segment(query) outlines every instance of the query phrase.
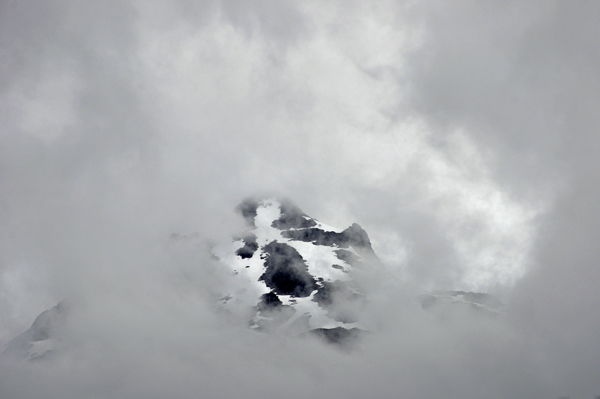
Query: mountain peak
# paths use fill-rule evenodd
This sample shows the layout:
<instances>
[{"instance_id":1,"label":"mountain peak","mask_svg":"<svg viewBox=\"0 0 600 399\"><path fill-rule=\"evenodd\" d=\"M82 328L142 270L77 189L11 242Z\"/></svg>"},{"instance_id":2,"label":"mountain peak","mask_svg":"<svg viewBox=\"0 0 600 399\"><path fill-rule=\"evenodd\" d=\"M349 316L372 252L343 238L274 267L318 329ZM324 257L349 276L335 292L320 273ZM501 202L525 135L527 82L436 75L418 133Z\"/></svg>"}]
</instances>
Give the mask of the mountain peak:
<instances>
[{"instance_id":1,"label":"mountain peak","mask_svg":"<svg viewBox=\"0 0 600 399\"><path fill-rule=\"evenodd\" d=\"M364 306L366 297L355 279L354 268L362 268L376 259L367 232L356 223L345 229L337 229L322 223L306 214L289 199L272 198L260 200L247 197L236 209L247 222L248 228L241 238L234 239L232 245L217 249L215 254L231 272L231 278L223 288L222 303L225 308L235 313L246 313L239 308L251 309L250 327L259 331L294 331L299 334L312 330L360 328L359 315Z\"/></svg>"}]
</instances>

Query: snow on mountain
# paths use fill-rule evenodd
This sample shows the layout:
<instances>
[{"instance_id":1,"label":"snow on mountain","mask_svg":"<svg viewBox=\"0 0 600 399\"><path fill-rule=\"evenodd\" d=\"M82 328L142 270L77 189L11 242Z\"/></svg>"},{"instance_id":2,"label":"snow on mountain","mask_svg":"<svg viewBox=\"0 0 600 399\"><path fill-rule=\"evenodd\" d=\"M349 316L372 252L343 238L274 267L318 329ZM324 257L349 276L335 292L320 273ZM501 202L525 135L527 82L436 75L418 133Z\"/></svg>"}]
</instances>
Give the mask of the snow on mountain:
<instances>
[{"instance_id":1,"label":"snow on mountain","mask_svg":"<svg viewBox=\"0 0 600 399\"><path fill-rule=\"evenodd\" d=\"M224 308L237 315L247 312L251 329L267 332L286 332L298 333L314 331L331 340L336 340L352 331L365 328L360 321L360 314L367 299L356 278L361 274L372 272L380 262L373 251L368 235L359 225L355 224L343 230L326 225L305 214L289 200L269 199L260 201L247 199L237 208L249 224L247 230L229 245L214 249L216 257L230 270L231 277L223 287L221 301ZM325 330L331 330L337 333L329 333Z\"/></svg>"}]
</instances>

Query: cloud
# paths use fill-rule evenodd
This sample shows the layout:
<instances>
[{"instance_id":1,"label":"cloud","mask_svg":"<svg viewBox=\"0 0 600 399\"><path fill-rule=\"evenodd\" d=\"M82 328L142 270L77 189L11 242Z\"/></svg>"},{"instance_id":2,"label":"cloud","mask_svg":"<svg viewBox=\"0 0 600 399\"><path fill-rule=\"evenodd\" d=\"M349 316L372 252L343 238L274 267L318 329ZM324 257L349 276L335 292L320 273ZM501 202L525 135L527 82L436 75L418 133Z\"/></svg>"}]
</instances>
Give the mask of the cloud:
<instances>
[{"instance_id":1,"label":"cloud","mask_svg":"<svg viewBox=\"0 0 600 399\"><path fill-rule=\"evenodd\" d=\"M599 365L594 340L598 332L596 253L598 118L598 7L595 3L527 2L325 2L215 1L193 2L41 2L32 0L0 3L0 343L25 330L36 315L65 297L77 301L81 326L72 326L87 360L69 358L48 371L43 366L3 368L1 388L10 397L25 397L49 385L48 397L116 395L122 397L191 396L205 389L206 396L272 395L282 389L291 397L325 393L330 396L389 395L403 386L407 396L502 397L594 396L598 391L592 371ZM174 248L167 237L174 232L222 241L243 226L231 211L244 196L271 191L291 197L308 215L341 228L357 222L370 233L375 250L394 274L422 289L478 289L494 291L510 304L511 320L506 323L467 321L439 325L390 300L373 312L387 327L352 358L310 342L296 343L225 329L205 298L220 270L193 245ZM35 376L39 385L23 388Z\"/></svg>"}]
</instances>

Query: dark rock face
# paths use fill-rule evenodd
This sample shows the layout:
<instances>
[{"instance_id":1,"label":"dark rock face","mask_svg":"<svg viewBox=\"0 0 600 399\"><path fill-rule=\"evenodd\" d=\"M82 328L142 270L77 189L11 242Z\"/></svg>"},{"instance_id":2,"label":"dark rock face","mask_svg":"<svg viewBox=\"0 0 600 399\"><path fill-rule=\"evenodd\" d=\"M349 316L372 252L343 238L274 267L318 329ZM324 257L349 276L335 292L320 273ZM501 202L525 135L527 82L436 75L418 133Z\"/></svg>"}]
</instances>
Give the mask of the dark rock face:
<instances>
[{"instance_id":1,"label":"dark rock face","mask_svg":"<svg viewBox=\"0 0 600 399\"><path fill-rule=\"evenodd\" d=\"M255 322L251 321L250 324L256 324L257 330L260 331L271 331L287 321L297 312L292 306L284 305L274 292L271 292L263 295L262 296L260 301L257 305L257 313L263 318Z\"/></svg>"},{"instance_id":2,"label":"dark rock face","mask_svg":"<svg viewBox=\"0 0 600 399\"><path fill-rule=\"evenodd\" d=\"M281 215L279 219L273 221L272 226L281 230L286 230L294 228L297 229L302 229L312 227L316 225L316 222L311 218L300 210L295 204L288 200L282 200L280 204L280 209Z\"/></svg>"},{"instance_id":3,"label":"dark rock face","mask_svg":"<svg viewBox=\"0 0 600 399\"><path fill-rule=\"evenodd\" d=\"M308 274L308 267L300 254L292 247L284 243L279 243L274 241L263 247L266 258L264 264L266 270L261 276L259 280L262 281L277 294L284 295L289 295L297 297L308 297L316 288L316 282L312 275Z\"/></svg>"},{"instance_id":4,"label":"dark rock face","mask_svg":"<svg viewBox=\"0 0 600 399\"><path fill-rule=\"evenodd\" d=\"M353 247L358 250L363 249L367 249L371 252L373 252L370 240L365 230L357 224L353 223L350 227L343 231L342 233Z\"/></svg>"},{"instance_id":5,"label":"dark rock face","mask_svg":"<svg viewBox=\"0 0 600 399\"><path fill-rule=\"evenodd\" d=\"M325 231L318 228L306 228L308 229L283 231L281 236L299 241L310 242L316 245L329 246L336 245L340 247L347 248L349 244L348 244L343 235L343 233L338 233L329 231Z\"/></svg>"},{"instance_id":6,"label":"dark rock face","mask_svg":"<svg viewBox=\"0 0 600 399\"><path fill-rule=\"evenodd\" d=\"M259 246L257 242L257 238L255 234L250 234L242 239L245 245L241 248L236 251L236 254L243 259L247 259L251 258L257 250L258 250Z\"/></svg>"},{"instance_id":7,"label":"dark rock face","mask_svg":"<svg viewBox=\"0 0 600 399\"><path fill-rule=\"evenodd\" d=\"M261 296L261 300L257 306L258 310L265 311L278 308L278 307L283 306L282 302L274 292L270 292Z\"/></svg>"},{"instance_id":8,"label":"dark rock face","mask_svg":"<svg viewBox=\"0 0 600 399\"><path fill-rule=\"evenodd\" d=\"M337 258L343 261L352 266L360 267L364 262L361 261L360 258L350 251L342 249L340 249L335 251Z\"/></svg>"},{"instance_id":9,"label":"dark rock face","mask_svg":"<svg viewBox=\"0 0 600 399\"><path fill-rule=\"evenodd\" d=\"M357 224L353 225L340 233L329 231L325 231L318 228L308 228L300 230L290 230L282 232L282 236L295 240L310 242L316 245L327 246L336 246L340 248L348 248L350 245L358 251L372 253L373 252L369 238L366 232Z\"/></svg>"}]
</instances>

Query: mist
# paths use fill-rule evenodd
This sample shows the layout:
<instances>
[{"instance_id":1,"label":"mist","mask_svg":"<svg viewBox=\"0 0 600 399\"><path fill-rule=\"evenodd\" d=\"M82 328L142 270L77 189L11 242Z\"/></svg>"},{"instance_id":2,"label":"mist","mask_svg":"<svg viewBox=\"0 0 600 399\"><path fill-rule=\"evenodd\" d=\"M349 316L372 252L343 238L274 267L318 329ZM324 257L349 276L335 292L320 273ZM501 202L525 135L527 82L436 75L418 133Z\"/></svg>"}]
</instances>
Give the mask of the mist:
<instances>
[{"instance_id":1,"label":"mist","mask_svg":"<svg viewBox=\"0 0 600 399\"><path fill-rule=\"evenodd\" d=\"M600 223L597 155L599 151L600 61L600 6L593 2L523 1L482 2L340 1L186 1L0 1L0 345L27 329L38 314L64 300L69 303L68 348L51 362L0 361L1 398L318 397L592 398L600 394L600 309L597 237ZM245 226L234 209L246 196L289 196L307 215L341 229L358 222L368 233L379 258L407 290L383 284L370 294L369 317L378 328L348 354L314 340L256 333L214 309L214 287L228 278L206 249L229 240ZM507 305L504 317L484 318L457 311L447 315L422 312L410 295L433 289L492 292ZM173 240L174 233L190 239Z\"/></svg>"}]
</instances>

